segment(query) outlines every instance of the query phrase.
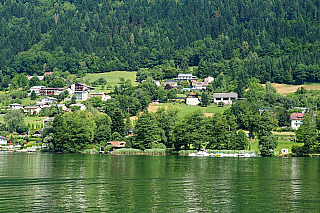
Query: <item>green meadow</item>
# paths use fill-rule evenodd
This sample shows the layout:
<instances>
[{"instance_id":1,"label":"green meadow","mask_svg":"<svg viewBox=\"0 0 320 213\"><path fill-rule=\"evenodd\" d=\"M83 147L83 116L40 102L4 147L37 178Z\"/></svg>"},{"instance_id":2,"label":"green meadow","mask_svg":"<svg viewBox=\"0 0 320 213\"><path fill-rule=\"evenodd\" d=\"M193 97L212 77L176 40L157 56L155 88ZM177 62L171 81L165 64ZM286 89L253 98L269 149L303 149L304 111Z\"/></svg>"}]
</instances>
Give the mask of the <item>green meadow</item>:
<instances>
[{"instance_id":1,"label":"green meadow","mask_svg":"<svg viewBox=\"0 0 320 213\"><path fill-rule=\"evenodd\" d=\"M46 117L25 117L24 120L26 124L29 123L38 124L42 124L44 119L48 118ZM4 117L2 114L0 117L0 122L4 122Z\"/></svg>"}]
</instances>

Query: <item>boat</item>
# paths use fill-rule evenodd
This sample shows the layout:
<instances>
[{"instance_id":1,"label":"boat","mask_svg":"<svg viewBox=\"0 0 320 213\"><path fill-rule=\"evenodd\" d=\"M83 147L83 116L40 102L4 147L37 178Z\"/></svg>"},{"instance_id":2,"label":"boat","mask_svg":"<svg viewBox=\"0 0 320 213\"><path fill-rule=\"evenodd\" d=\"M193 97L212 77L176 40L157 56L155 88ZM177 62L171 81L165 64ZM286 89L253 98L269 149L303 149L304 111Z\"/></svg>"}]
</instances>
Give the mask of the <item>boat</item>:
<instances>
[{"instance_id":1,"label":"boat","mask_svg":"<svg viewBox=\"0 0 320 213\"><path fill-rule=\"evenodd\" d=\"M190 153L189 156L210 156L209 153L208 154L205 150L201 150L196 153Z\"/></svg>"}]
</instances>

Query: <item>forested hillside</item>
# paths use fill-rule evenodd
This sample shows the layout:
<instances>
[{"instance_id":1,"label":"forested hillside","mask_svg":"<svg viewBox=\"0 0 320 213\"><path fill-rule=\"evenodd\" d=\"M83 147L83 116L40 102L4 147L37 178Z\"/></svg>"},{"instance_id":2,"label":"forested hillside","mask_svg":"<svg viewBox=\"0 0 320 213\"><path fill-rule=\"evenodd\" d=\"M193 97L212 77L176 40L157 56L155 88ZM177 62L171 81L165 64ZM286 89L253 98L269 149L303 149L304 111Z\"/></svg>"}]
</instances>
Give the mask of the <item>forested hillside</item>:
<instances>
[{"instance_id":1,"label":"forested hillside","mask_svg":"<svg viewBox=\"0 0 320 213\"><path fill-rule=\"evenodd\" d=\"M137 70L141 68L152 68L160 70L162 77L173 77L172 68L183 72L190 66L199 66L193 72L200 77L209 75L216 77L222 73L230 81L234 81L237 87L243 87L249 78L256 77L262 82L292 83L299 84L307 82L320 82L320 25L319 21L320 11L320 0L177 0L125 0L121 1L111 0L60 0L0 0L0 69L2 73L0 80L8 82L15 75L20 73L41 75L46 71L65 71L82 76L87 73L104 72L116 70Z\"/></svg>"}]
</instances>

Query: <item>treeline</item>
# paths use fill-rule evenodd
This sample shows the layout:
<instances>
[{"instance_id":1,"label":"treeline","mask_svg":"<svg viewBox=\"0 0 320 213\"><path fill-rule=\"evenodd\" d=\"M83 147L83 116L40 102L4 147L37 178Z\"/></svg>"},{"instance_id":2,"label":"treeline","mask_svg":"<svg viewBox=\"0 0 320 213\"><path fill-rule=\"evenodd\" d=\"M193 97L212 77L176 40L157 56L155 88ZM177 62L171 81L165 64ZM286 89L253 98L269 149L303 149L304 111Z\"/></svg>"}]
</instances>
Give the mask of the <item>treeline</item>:
<instances>
[{"instance_id":1,"label":"treeline","mask_svg":"<svg viewBox=\"0 0 320 213\"><path fill-rule=\"evenodd\" d=\"M189 66L199 66L193 72L201 78L209 75L216 77L223 72L229 82L244 83L253 76L263 82L292 83L319 82L320 36L319 10L320 4L318 0L258 0L250 1L236 0L232 1L206 0L153 0L129 1L106 0L61 1L51 0L44 1L0 0L0 7L0 69L3 75L11 78L20 73L41 75L46 71L67 71L80 77L88 73L96 73L117 70L137 70L141 68L156 68L162 70L167 78L174 67L180 72L186 71Z\"/></svg>"}]
</instances>

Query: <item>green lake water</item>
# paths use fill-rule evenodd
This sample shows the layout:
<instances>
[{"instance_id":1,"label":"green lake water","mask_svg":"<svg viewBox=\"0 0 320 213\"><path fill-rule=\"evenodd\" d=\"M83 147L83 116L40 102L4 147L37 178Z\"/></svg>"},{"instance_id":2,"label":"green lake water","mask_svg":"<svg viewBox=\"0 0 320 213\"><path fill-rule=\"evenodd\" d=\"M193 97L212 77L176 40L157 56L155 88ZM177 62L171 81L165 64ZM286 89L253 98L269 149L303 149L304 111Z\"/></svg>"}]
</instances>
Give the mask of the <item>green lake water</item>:
<instances>
[{"instance_id":1,"label":"green lake water","mask_svg":"<svg viewBox=\"0 0 320 213\"><path fill-rule=\"evenodd\" d=\"M118 156L104 155L56 154L24 153L10 153L0 152L0 212L320 212L320 158L224 158L177 156L145 156L123 155Z\"/></svg>"}]
</instances>

